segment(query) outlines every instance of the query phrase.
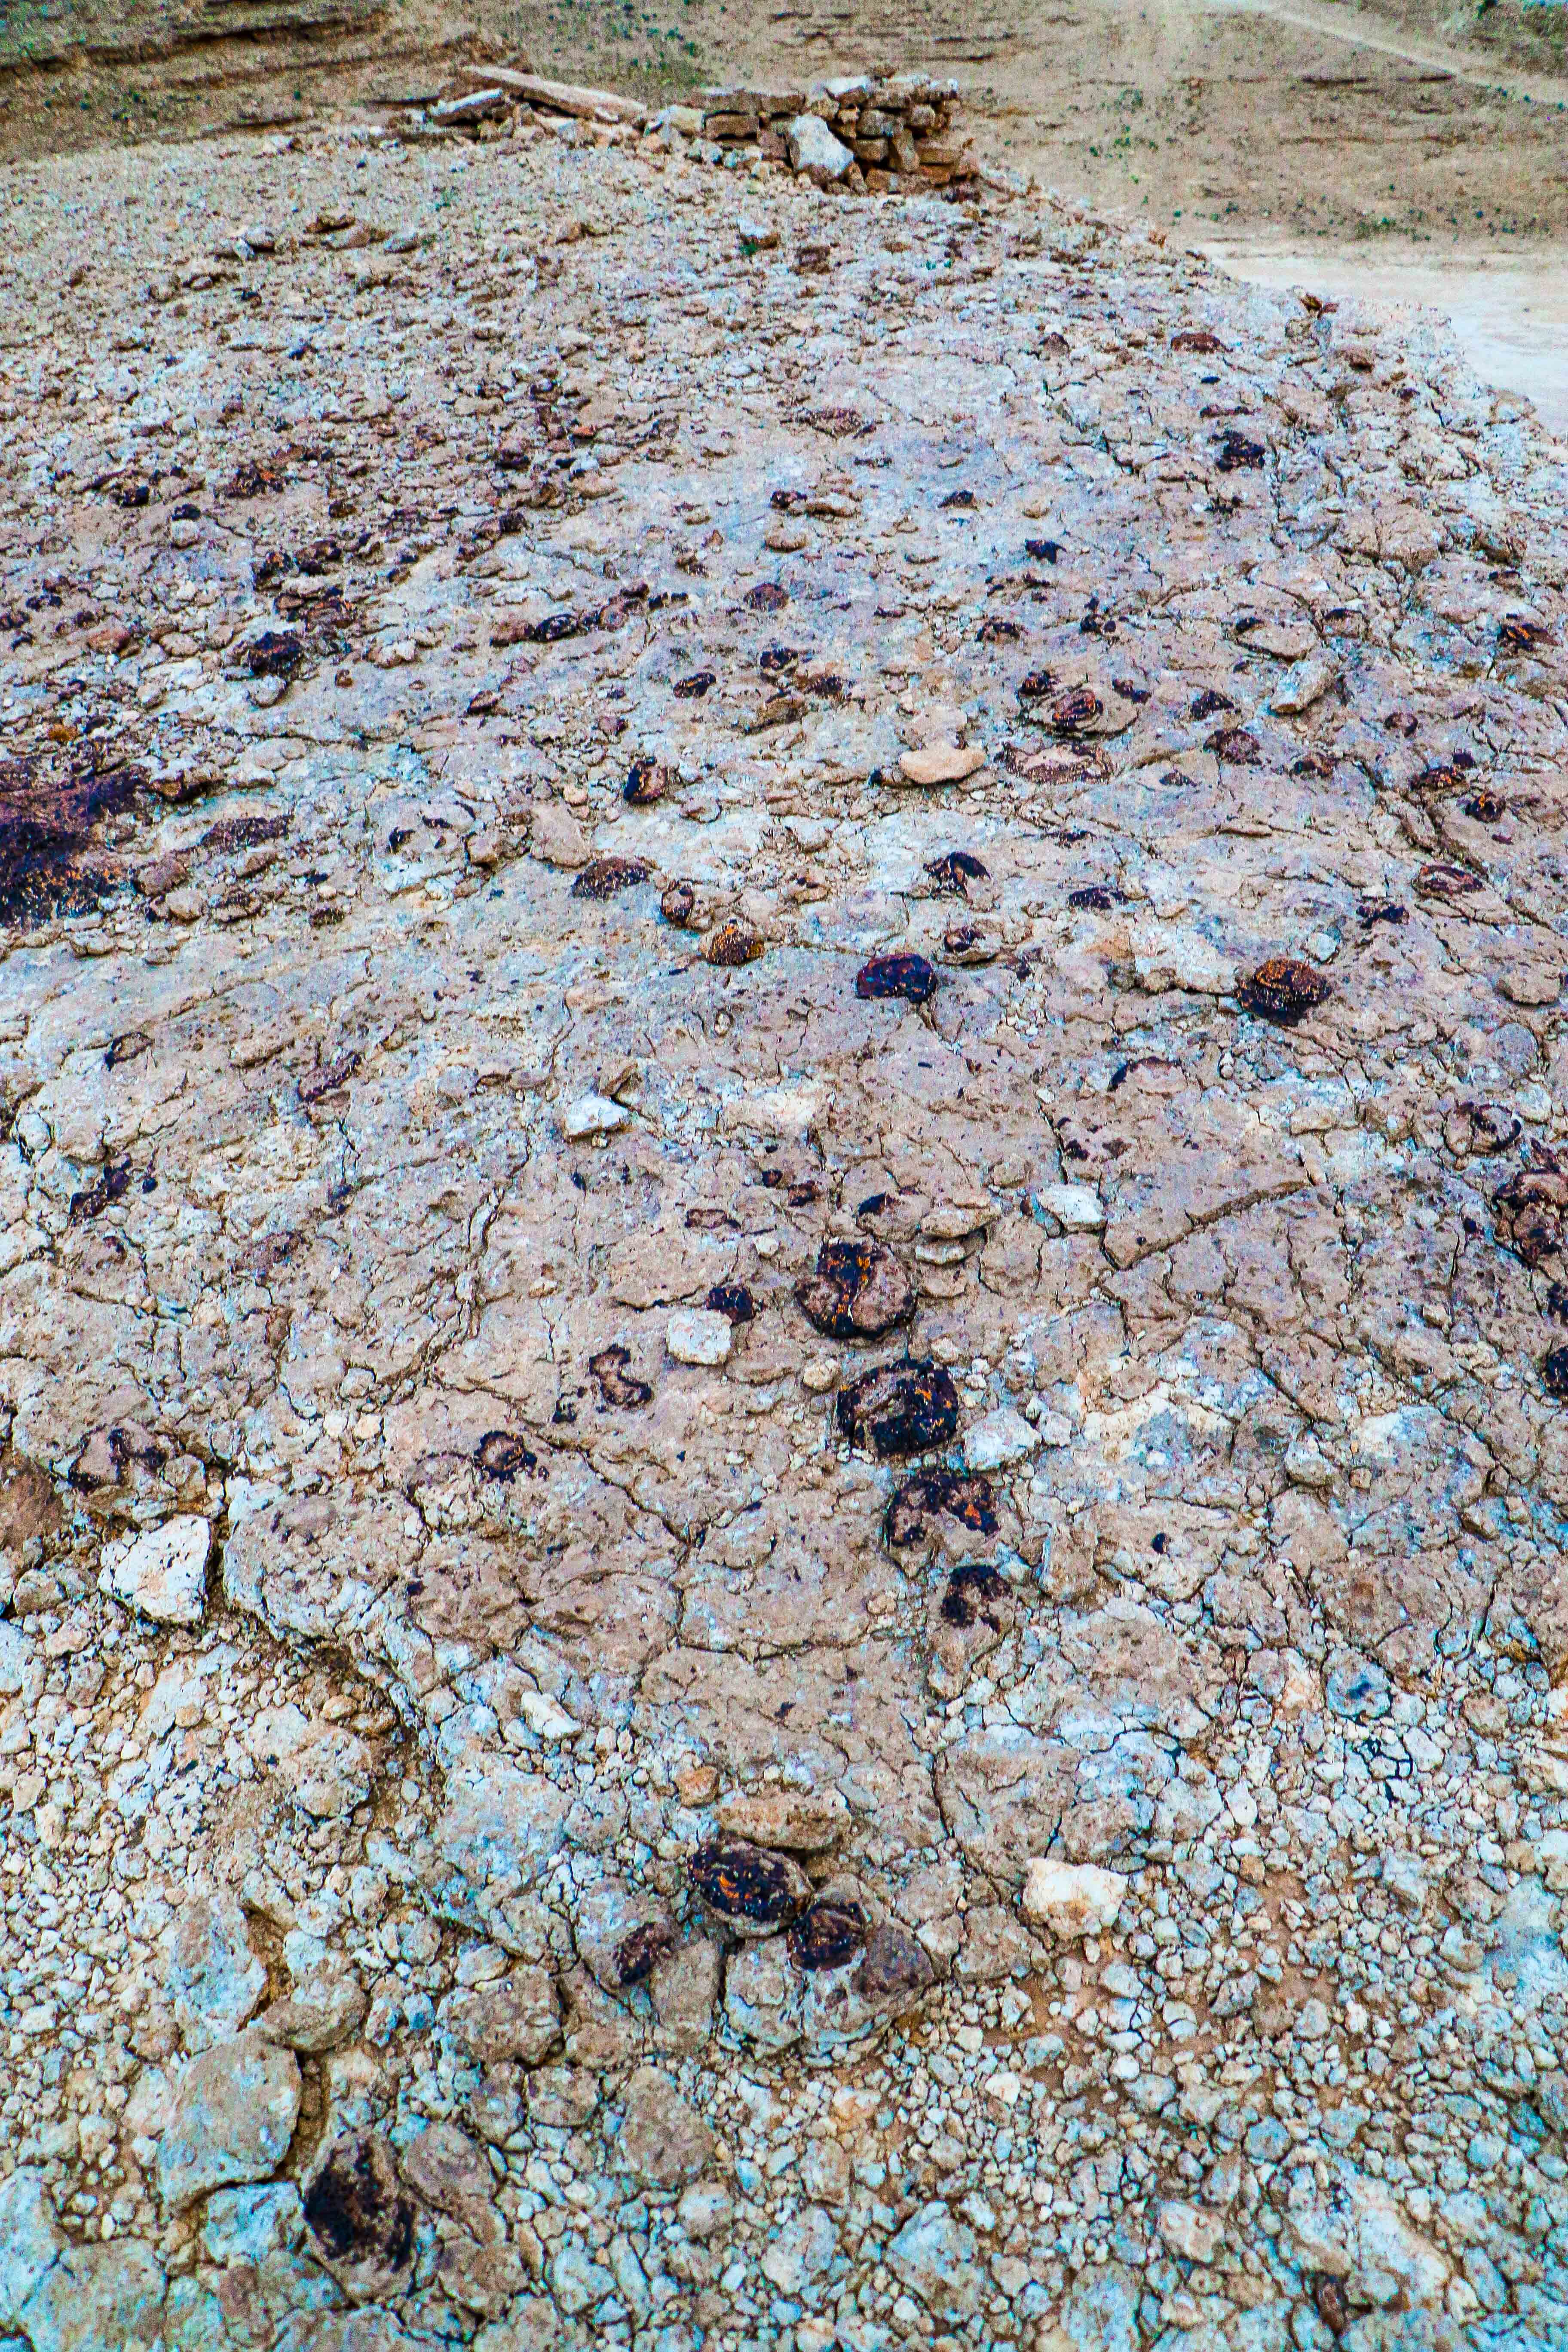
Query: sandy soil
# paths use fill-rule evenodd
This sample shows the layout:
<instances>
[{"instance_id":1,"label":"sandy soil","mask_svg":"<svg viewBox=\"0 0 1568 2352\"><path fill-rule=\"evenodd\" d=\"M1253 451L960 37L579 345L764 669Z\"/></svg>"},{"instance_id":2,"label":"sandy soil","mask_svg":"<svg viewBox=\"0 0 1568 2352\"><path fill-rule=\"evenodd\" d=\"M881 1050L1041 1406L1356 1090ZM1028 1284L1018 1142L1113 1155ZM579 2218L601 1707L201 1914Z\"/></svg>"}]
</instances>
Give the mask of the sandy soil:
<instances>
[{"instance_id":1,"label":"sandy soil","mask_svg":"<svg viewBox=\"0 0 1568 2352\"><path fill-rule=\"evenodd\" d=\"M1394 248L1293 247L1219 238L1207 249L1228 271L1259 285L1306 289L1327 299L1372 301L1398 316L1418 304L1446 316L1466 357L1481 380L1530 400L1548 427L1568 436L1568 274L1560 247L1546 246L1504 255L1480 247L1453 250L1400 245Z\"/></svg>"},{"instance_id":2,"label":"sandy soil","mask_svg":"<svg viewBox=\"0 0 1568 2352\"><path fill-rule=\"evenodd\" d=\"M861 46L837 26L829 44L807 15L770 22L758 51L769 63L863 54L866 41L950 66L989 125L995 151L1047 183L1185 229L1362 241L1394 236L1439 245L1555 236L1568 229L1568 155L1561 110L1568 82L1539 72L1508 71L1369 12L1300 0L1300 5L1142 6L1134 0L1095 0L1078 7L1040 1L978 18L935 5L860 11Z\"/></svg>"}]
</instances>

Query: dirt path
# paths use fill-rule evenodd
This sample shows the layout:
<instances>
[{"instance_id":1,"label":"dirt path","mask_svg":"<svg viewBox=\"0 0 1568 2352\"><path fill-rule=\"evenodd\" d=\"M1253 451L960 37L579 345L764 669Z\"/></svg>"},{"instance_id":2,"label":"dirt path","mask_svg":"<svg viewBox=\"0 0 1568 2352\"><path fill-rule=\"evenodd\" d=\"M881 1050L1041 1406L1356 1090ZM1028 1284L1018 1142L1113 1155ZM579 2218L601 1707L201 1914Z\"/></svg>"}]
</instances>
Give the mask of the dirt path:
<instances>
[{"instance_id":1,"label":"dirt path","mask_svg":"<svg viewBox=\"0 0 1568 2352\"><path fill-rule=\"evenodd\" d=\"M1034 33L989 62L978 102L994 106L1002 142L1050 184L1082 188L1100 201L1193 230L1341 243L1397 239L1442 246L1554 237L1568 232L1568 173L1564 169L1563 84L1525 76L1500 89L1492 67L1408 34L1393 20L1287 0L1217 0L1216 5L1142 10L1131 0L1105 0L1094 8L1029 12Z\"/></svg>"},{"instance_id":2,"label":"dirt path","mask_svg":"<svg viewBox=\"0 0 1568 2352\"><path fill-rule=\"evenodd\" d=\"M1444 241L1363 241L1360 246L1232 236L1206 240L1205 250L1236 274L1259 285L1307 287L1327 299L1366 301L1395 314L1421 307L1443 315L1480 380L1533 403L1544 424L1568 434L1568 258L1560 241L1500 251L1501 239L1456 247ZM1195 0L1202 13L1255 17L1415 69L1436 85L1456 84L1510 102L1515 121L1560 121L1568 100L1568 79L1474 56L1373 12L1300 0Z\"/></svg>"},{"instance_id":3,"label":"dirt path","mask_svg":"<svg viewBox=\"0 0 1568 2352\"><path fill-rule=\"evenodd\" d=\"M1363 10L1352 11L1334 5L1279 5L1278 0L1195 0L1200 13L1265 16L1275 23L1415 66L1434 76L1453 79L1505 99L1561 109L1568 105L1568 77L1521 71L1513 66L1499 67L1441 41L1415 37L1396 24Z\"/></svg>"}]
</instances>

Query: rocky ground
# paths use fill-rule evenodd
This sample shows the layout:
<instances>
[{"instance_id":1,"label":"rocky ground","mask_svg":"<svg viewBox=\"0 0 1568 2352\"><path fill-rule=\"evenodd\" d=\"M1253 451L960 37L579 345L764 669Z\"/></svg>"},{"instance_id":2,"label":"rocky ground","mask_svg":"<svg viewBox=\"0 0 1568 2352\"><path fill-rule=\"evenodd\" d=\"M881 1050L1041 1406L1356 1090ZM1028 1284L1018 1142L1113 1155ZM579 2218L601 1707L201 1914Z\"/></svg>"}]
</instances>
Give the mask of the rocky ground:
<instances>
[{"instance_id":1,"label":"rocky ground","mask_svg":"<svg viewBox=\"0 0 1568 2352\"><path fill-rule=\"evenodd\" d=\"M847 199L625 130L531 125L483 144L332 131L79 157L7 176L0 905L5 909L0 1694L0 2345L340 2351L1027 2344L1036 2352L1388 2352L1553 2344L1568 2330L1568 1724L1564 972L1568 572L1563 453L1431 343L1229 283L1163 242L1037 200Z\"/></svg>"},{"instance_id":2,"label":"rocky ground","mask_svg":"<svg viewBox=\"0 0 1568 2352\"><path fill-rule=\"evenodd\" d=\"M827 10L735 0L478 0L458 17L428 0L0 0L0 160L120 140L309 121L316 110L434 93L456 57L535 58L542 70L668 102L736 78L780 89L888 62L958 80L982 151L1050 186L1201 238L1370 247L1378 254L1531 254L1561 272L1568 227L1568 8L1518 0L1171 0L1153 9L1143 0L995 0L981 12L952 0L860 0Z\"/></svg>"}]
</instances>

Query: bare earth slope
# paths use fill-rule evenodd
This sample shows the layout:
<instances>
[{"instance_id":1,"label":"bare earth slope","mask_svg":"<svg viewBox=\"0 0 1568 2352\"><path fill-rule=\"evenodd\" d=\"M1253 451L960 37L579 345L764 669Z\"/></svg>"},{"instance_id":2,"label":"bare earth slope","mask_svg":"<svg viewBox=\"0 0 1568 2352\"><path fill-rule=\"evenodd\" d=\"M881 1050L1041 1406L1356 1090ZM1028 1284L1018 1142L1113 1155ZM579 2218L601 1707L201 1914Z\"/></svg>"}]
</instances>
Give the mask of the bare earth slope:
<instances>
[{"instance_id":1,"label":"bare earth slope","mask_svg":"<svg viewBox=\"0 0 1568 2352\"><path fill-rule=\"evenodd\" d=\"M1315 0L1002 0L980 12L942 0L757 9L729 0L625 0L613 7L571 8L545 0L488 0L459 17L418 0L0 0L0 156L227 125L299 122L321 105L401 98L436 89L453 54L549 59L551 70L665 100L704 82L752 74L782 84L889 61L957 75L987 149L1050 185L1205 236L1412 241L1439 250L1548 246L1568 231L1566 9L1502 1L1469 21L1430 0L1375 7Z\"/></svg>"},{"instance_id":2,"label":"bare earth slope","mask_svg":"<svg viewBox=\"0 0 1568 2352\"><path fill-rule=\"evenodd\" d=\"M1552 2342L1568 2324L1563 1314L1568 551L1563 456L1430 341L1404 345L1057 205L840 205L788 181L543 131L483 147L372 148L351 133L92 156L10 177L5 452L3 1479L0 2339L343 2352L630 2345L1445 2347Z\"/></svg>"}]
</instances>

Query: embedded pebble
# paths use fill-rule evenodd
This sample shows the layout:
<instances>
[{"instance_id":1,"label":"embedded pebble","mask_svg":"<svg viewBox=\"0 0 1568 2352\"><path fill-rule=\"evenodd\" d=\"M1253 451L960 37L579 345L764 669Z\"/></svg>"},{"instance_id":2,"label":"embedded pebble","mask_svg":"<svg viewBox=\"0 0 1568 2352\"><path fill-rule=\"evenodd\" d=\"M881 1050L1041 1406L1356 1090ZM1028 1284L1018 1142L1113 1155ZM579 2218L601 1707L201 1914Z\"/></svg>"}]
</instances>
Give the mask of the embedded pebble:
<instances>
[{"instance_id":1,"label":"embedded pebble","mask_svg":"<svg viewBox=\"0 0 1568 2352\"><path fill-rule=\"evenodd\" d=\"M161 1622L186 1625L200 1624L205 1609L206 1567L211 1547L211 1528L205 1517L179 1514L162 1526L106 1547L103 1557L103 1588L147 1617Z\"/></svg>"},{"instance_id":2,"label":"embedded pebble","mask_svg":"<svg viewBox=\"0 0 1568 2352\"><path fill-rule=\"evenodd\" d=\"M691 1309L671 1316L666 1328L666 1345L671 1357L679 1363L701 1367L718 1367L728 1361L733 1344L733 1328L730 1318L722 1313L706 1309Z\"/></svg>"},{"instance_id":3,"label":"embedded pebble","mask_svg":"<svg viewBox=\"0 0 1568 2352\"><path fill-rule=\"evenodd\" d=\"M1043 1922L1063 1941L1077 1940L1111 1926L1128 1890L1125 1875L1098 1865L1037 1858L1029 1862L1021 1903L1026 1916Z\"/></svg>"}]
</instances>

